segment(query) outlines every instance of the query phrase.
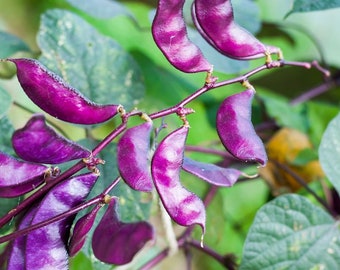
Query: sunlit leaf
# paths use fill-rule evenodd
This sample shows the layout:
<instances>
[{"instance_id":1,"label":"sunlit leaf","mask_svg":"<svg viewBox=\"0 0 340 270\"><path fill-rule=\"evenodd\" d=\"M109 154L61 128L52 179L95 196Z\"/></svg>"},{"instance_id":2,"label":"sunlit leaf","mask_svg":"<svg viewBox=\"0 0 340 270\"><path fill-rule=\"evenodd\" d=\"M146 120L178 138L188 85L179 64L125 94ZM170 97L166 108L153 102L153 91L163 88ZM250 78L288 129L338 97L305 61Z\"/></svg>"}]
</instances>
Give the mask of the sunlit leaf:
<instances>
[{"instance_id":1,"label":"sunlit leaf","mask_svg":"<svg viewBox=\"0 0 340 270\"><path fill-rule=\"evenodd\" d=\"M340 138L339 134L340 130L340 114L338 114L329 124L323 136L319 149L319 153L321 165L327 176L332 183L339 194L340 194L340 172L339 168L340 160Z\"/></svg>"},{"instance_id":2,"label":"sunlit leaf","mask_svg":"<svg viewBox=\"0 0 340 270\"><path fill-rule=\"evenodd\" d=\"M248 234L245 244L243 257L241 263L240 270L254 270L301 269L337 269L340 262L340 235L339 224L334 222L333 218L322 209L312 204L304 197L290 194L278 198L262 207L258 212Z\"/></svg>"}]
</instances>

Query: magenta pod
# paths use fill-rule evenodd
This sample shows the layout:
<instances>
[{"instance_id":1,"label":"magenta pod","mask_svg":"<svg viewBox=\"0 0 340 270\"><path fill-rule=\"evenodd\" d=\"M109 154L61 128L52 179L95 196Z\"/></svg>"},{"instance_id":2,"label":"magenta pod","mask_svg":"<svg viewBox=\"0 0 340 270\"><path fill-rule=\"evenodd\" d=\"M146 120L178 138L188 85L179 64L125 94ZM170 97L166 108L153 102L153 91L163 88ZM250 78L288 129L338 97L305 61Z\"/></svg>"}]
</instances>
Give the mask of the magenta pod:
<instances>
[{"instance_id":1,"label":"magenta pod","mask_svg":"<svg viewBox=\"0 0 340 270\"><path fill-rule=\"evenodd\" d=\"M211 72L212 66L204 57L199 48L189 40L183 15L183 7L185 0L159 0L156 14L152 24L152 32L155 42L164 55L171 64L178 69L184 72L191 73L204 71Z\"/></svg>"},{"instance_id":2,"label":"magenta pod","mask_svg":"<svg viewBox=\"0 0 340 270\"><path fill-rule=\"evenodd\" d=\"M186 157L185 156L183 163L182 168L187 172L194 175L203 180L213 185L224 187L230 187L234 185L238 179L242 172L236 169L232 168L226 168L220 167L214 164L199 162Z\"/></svg>"},{"instance_id":3,"label":"magenta pod","mask_svg":"<svg viewBox=\"0 0 340 270\"><path fill-rule=\"evenodd\" d=\"M31 232L27 236L25 257L26 265L26 269L60 269L58 270L68 269L68 256L66 246L70 228L75 216L71 216L60 221L52 223ZM31 225L47 220L65 212L78 205L84 201L99 176L92 173L87 173L70 178L54 187L43 199L40 203L32 220Z\"/></svg>"},{"instance_id":4,"label":"magenta pod","mask_svg":"<svg viewBox=\"0 0 340 270\"><path fill-rule=\"evenodd\" d=\"M71 123L88 125L101 123L110 119L117 114L117 105L100 105L92 102L85 97L76 89L69 85L61 78L47 69L40 63L37 60L24 58L17 59L7 59L15 64L17 68L17 76L20 84L27 95L34 103L47 113L58 119Z\"/></svg>"},{"instance_id":5,"label":"magenta pod","mask_svg":"<svg viewBox=\"0 0 340 270\"><path fill-rule=\"evenodd\" d=\"M180 182L180 173L182 166L184 155L184 149L189 127L185 125L171 133L163 139L157 148L152 159L151 168L153 180L158 193L163 204L170 217L178 224L184 226L190 226L196 224L200 225L204 234L206 217L204 204L198 196L183 187Z\"/></svg>"},{"instance_id":6,"label":"magenta pod","mask_svg":"<svg viewBox=\"0 0 340 270\"><path fill-rule=\"evenodd\" d=\"M92 246L93 252L96 258L103 262L111 264L120 265L126 264L132 261L133 257L142 249L147 242L154 239L154 231L152 226L148 223L144 221L141 221L133 223L125 223L120 221L118 215L118 198L113 197L111 200L105 213L95 230L92 239Z\"/></svg>"},{"instance_id":7,"label":"magenta pod","mask_svg":"<svg viewBox=\"0 0 340 270\"><path fill-rule=\"evenodd\" d=\"M207 41L211 45L220 52L228 57L235 59L242 60L256 59L262 57L269 57L270 54L278 54L281 58L281 53L280 49L272 46L267 46L262 43L246 30L239 25L234 20L233 9L230 0L195 0L192 7L192 12L193 20L198 30Z\"/></svg>"},{"instance_id":8,"label":"magenta pod","mask_svg":"<svg viewBox=\"0 0 340 270\"><path fill-rule=\"evenodd\" d=\"M25 262L26 244L26 235L17 238L10 243L10 252L9 257L7 263L7 270L20 270L24 269ZM35 206L34 206L28 210L22 218L18 227L18 231L26 228L31 225L31 222L36 212L37 207Z\"/></svg>"},{"instance_id":9,"label":"magenta pod","mask_svg":"<svg viewBox=\"0 0 340 270\"><path fill-rule=\"evenodd\" d=\"M254 127L251 121L251 105L255 92L253 87L242 92L227 97L220 106L217 113L217 131L222 143L233 156L245 162L257 162L264 166L267 161L267 155L263 144L261 140L254 130Z\"/></svg>"},{"instance_id":10,"label":"magenta pod","mask_svg":"<svg viewBox=\"0 0 340 270\"><path fill-rule=\"evenodd\" d=\"M91 211L79 219L75 225L73 231L73 233L70 239L68 246L68 253L70 257L72 257L76 255L81 249L85 243L88 232L89 232L94 224L95 219L100 208L101 209L102 208L102 204L97 204Z\"/></svg>"},{"instance_id":11,"label":"magenta pod","mask_svg":"<svg viewBox=\"0 0 340 270\"><path fill-rule=\"evenodd\" d=\"M90 151L75 143L57 134L53 129L46 125L44 115L40 114L36 114L30 119L24 127L15 131L12 137L12 141L13 147L17 155L24 160L39 163L54 164L58 164L76 159L89 157L92 153Z\"/></svg>"},{"instance_id":12,"label":"magenta pod","mask_svg":"<svg viewBox=\"0 0 340 270\"><path fill-rule=\"evenodd\" d=\"M44 182L45 174L49 171L48 167L43 165L20 161L0 151L0 166L1 170L0 179L0 197L16 197L22 195L31 191Z\"/></svg>"},{"instance_id":13,"label":"magenta pod","mask_svg":"<svg viewBox=\"0 0 340 270\"><path fill-rule=\"evenodd\" d=\"M153 185L151 177L149 161L148 157L150 148L150 137L153 125L151 120L140 125L130 128L123 134L118 143L117 148L117 159L118 167L120 174L125 182L133 189L140 191L150 192L153 188Z\"/></svg>"}]
</instances>

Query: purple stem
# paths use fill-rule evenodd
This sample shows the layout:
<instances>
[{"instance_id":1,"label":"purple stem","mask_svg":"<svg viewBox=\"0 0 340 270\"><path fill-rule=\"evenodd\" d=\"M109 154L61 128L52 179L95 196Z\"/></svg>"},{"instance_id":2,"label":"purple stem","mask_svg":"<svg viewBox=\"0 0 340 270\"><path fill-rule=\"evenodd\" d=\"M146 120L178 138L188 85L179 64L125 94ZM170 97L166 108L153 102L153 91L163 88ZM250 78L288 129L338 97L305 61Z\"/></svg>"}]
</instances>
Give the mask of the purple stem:
<instances>
[{"instance_id":1,"label":"purple stem","mask_svg":"<svg viewBox=\"0 0 340 270\"><path fill-rule=\"evenodd\" d=\"M117 177L102 193L91 199L72 208L66 212L60 214L52 218L35 224L21 230L18 230L14 232L4 236L0 237L0 243L4 243L5 242L10 241L16 238L27 234L35 230L66 218L77 213L82 210L87 208L98 203L106 203L102 200L104 200L105 195L107 195L119 182L121 178Z\"/></svg>"}]
</instances>

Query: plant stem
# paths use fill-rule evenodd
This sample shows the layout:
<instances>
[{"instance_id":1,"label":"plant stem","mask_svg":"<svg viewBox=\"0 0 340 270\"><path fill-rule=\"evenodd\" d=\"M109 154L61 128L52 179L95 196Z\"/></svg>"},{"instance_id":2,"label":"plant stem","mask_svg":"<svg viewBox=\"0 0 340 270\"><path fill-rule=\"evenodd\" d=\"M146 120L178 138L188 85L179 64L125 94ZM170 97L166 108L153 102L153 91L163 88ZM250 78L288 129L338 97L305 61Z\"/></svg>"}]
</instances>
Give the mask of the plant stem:
<instances>
[{"instance_id":1,"label":"plant stem","mask_svg":"<svg viewBox=\"0 0 340 270\"><path fill-rule=\"evenodd\" d=\"M10 241L16 238L27 234L35 230L66 218L77 213L82 210L99 203L103 203L104 196L108 194L119 182L121 178L117 177L102 193L91 199L74 207L67 211L47 220L31 225L29 227L19 230L16 231L7 235L0 237L0 243L4 243L5 242Z\"/></svg>"}]
</instances>

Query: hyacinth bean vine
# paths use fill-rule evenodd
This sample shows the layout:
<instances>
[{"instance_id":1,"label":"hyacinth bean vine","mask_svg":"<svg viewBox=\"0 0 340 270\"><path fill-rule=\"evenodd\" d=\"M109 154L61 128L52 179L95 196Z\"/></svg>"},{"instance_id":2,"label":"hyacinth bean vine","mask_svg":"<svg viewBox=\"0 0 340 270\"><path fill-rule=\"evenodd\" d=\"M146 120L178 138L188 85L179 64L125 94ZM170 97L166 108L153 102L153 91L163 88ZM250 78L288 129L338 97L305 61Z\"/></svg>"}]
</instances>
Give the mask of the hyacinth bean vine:
<instances>
[{"instance_id":1,"label":"hyacinth bean vine","mask_svg":"<svg viewBox=\"0 0 340 270\"><path fill-rule=\"evenodd\" d=\"M156 246L158 234L152 219L146 220L141 206L143 199L163 214L161 220L165 228L169 245L138 264L138 269L150 269L181 248L187 256L187 267L190 268L190 250L195 248L210 256L228 269L236 269L237 259L233 256L223 256L205 244L205 238L209 237L209 217L207 209L218 188L229 188L239 182L256 178L269 161L264 141L266 137L255 129L252 118L253 104L257 96L256 85L251 82L254 75L266 70L290 67L317 70L320 77L329 78L331 74L316 62L298 62L285 60L281 51L275 44L264 44L236 22L231 0L158 0L148 33L169 67L191 76L202 75L200 86L174 105L160 110L143 110L118 102L98 102L96 95L87 95L72 85L72 78L58 75L46 66L46 52L40 60L28 57L3 57L0 64L15 65L17 80L24 93L37 108L25 123L11 133L11 152L0 151L0 198L18 198L18 204L0 218L0 227L12 226L10 231L3 231L0 237L0 243L6 243L0 257L0 268L9 270L30 269L69 269L70 261L85 250L91 259L110 265L125 265L131 263L148 248ZM204 152L200 147L187 145L191 134L190 120L195 118L194 102L209 92L226 88L231 85L236 89L236 93L226 93L214 112L214 129L221 150L205 149L208 153L224 158L223 162L200 160L189 151ZM214 64L200 47L189 38L189 31L196 31L211 47L222 55L221 60L232 58L240 61L258 59L263 60L259 66L233 78L219 80L213 69ZM70 124L85 130L87 141L73 141L54 123ZM244 269L257 269L254 264L265 268L265 258L257 264L251 254L251 234L240 267ZM204 184L208 191L205 197L195 193L184 179L187 174ZM136 212L133 219L129 219L123 214L131 198L139 201L129 212ZM92 131L100 126L109 133L98 140ZM56 56L62 75L71 63L65 63ZM186 4L190 4L191 23L184 17ZM132 72L128 72L123 87L131 86ZM115 160L117 172L106 163L106 158ZM175 236L173 226L185 227L181 234ZM198 241L194 236L196 227L200 227ZM90 42L86 45L89 51L95 46ZM247 168L257 171L251 175L247 174ZM333 218L324 215L327 225ZM319 224L317 220L310 220L311 225ZM123 9L126 16L132 16L127 10ZM101 180L110 177L109 184ZM273 203L281 207L281 200ZM311 193L319 200L318 194ZM148 217L153 210L148 209Z\"/></svg>"}]
</instances>

